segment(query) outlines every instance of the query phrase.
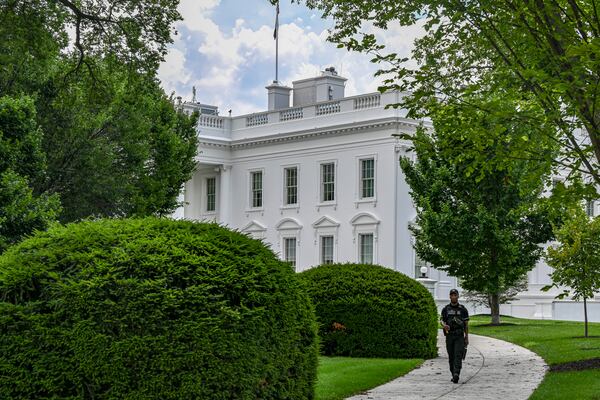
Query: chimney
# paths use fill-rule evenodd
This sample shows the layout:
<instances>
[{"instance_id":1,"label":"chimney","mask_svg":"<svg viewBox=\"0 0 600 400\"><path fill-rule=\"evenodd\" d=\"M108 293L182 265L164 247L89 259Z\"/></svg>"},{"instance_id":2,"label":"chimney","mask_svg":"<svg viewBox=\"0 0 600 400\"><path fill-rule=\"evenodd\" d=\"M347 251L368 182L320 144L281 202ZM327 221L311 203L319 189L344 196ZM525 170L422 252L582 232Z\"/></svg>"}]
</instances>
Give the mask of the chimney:
<instances>
[{"instance_id":1,"label":"chimney","mask_svg":"<svg viewBox=\"0 0 600 400\"><path fill-rule=\"evenodd\" d=\"M273 81L273 83L265 88L268 90L268 111L283 109L290 107L290 93L292 89L289 87L281 85L278 81Z\"/></svg>"},{"instance_id":2,"label":"chimney","mask_svg":"<svg viewBox=\"0 0 600 400\"><path fill-rule=\"evenodd\" d=\"M330 67L322 71L319 77L304 79L293 82L293 106L295 107L327 101L340 99L344 97L346 78L340 77L334 67Z\"/></svg>"}]
</instances>

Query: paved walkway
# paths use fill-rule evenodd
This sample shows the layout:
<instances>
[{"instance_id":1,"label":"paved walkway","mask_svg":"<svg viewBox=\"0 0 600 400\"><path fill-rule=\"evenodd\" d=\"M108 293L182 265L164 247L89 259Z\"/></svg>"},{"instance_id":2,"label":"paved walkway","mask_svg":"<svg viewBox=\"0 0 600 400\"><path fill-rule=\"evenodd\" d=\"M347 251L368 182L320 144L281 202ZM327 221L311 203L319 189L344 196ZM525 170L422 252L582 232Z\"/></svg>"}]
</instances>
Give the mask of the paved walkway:
<instances>
[{"instance_id":1,"label":"paved walkway","mask_svg":"<svg viewBox=\"0 0 600 400\"><path fill-rule=\"evenodd\" d=\"M347 400L434 400L438 399L451 400L526 400L543 379L546 369L544 361L534 353L522 347L501 340L470 334L470 342L466 359L463 363L459 384L451 383L444 338L440 331L438 339L439 358L425 361L422 366L395 380L364 393L350 398Z\"/></svg>"}]
</instances>

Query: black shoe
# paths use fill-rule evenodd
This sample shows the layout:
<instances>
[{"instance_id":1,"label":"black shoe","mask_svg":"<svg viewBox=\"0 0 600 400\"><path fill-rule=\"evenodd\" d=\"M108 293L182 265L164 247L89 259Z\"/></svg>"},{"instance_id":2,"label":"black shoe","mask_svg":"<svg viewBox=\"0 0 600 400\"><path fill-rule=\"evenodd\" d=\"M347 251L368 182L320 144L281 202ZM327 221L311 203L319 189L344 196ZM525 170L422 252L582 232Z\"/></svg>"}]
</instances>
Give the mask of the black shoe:
<instances>
[{"instance_id":1,"label":"black shoe","mask_svg":"<svg viewBox=\"0 0 600 400\"><path fill-rule=\"evenodd\" d=\"M458 374L454 374L456 375L453 375L452 382L454 383L458 383L459 379L459 375Z\"/></svg>"}]
</instances>

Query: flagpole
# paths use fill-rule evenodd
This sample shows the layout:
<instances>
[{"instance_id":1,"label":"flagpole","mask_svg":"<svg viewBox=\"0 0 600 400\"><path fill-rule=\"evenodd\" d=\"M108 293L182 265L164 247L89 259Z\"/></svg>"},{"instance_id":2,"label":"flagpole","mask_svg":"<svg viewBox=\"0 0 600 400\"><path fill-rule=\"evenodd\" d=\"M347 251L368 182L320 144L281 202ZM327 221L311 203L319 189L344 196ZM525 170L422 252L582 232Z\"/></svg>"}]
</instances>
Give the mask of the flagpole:
<instances>
[{"instance_id":1,"label":"flagpole","mask_svg":"<svg viewBox=\"0 0 600 400\"><path fill-rule=\"evenodd\" d=\"M279 1L277 1L276 8L276 14L275 27L274 34L276 42L276 57L275 76L275 83L278 83L278 50L279 36L278 32L279 28Z\"/></svg>"}]
</instances>

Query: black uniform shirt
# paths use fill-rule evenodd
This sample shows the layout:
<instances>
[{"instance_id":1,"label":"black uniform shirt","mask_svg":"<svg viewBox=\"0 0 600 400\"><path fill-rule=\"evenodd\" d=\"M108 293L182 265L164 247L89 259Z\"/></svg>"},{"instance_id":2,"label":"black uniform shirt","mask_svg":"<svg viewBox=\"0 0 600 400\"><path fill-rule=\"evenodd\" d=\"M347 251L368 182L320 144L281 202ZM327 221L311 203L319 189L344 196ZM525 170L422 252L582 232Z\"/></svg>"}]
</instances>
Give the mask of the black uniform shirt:
<instances>
[{"instance_id":1,"label":"black uniform shirt","mask_svg":"<svg viewBox=\"0 0 600 400\"><path fill-rule=\"evenodd\" d=\"M464 323L469 320L469 315L467 310L462 304L453 305L450 303L442 309L442 320L445 324L450 326L450 331L460 331L464 330Z\"/></svg>"}]
</instances>

